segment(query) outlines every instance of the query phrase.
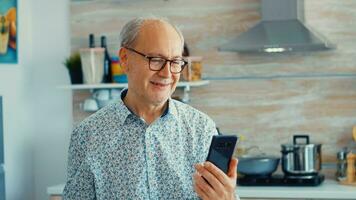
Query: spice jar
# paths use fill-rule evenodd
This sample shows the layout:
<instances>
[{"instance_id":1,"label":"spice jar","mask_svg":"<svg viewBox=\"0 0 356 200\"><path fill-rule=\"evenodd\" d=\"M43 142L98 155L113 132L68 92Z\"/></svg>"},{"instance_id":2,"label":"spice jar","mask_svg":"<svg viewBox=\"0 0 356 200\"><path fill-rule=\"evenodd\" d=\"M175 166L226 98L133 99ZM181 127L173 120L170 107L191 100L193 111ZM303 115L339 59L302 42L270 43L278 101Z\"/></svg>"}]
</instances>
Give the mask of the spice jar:
<instances>
[{"instance_id":1,"label":"spice jar","mask_svg":"<svg viewBox=\"0 0 356 200\"><path fill-rule=\"evenodd\" d=\"M342 181L346 180L347 161L346 157L348 152L345 149L337 153L337 163L336 178L338 181Z\"/></svg>"}]
</instances>

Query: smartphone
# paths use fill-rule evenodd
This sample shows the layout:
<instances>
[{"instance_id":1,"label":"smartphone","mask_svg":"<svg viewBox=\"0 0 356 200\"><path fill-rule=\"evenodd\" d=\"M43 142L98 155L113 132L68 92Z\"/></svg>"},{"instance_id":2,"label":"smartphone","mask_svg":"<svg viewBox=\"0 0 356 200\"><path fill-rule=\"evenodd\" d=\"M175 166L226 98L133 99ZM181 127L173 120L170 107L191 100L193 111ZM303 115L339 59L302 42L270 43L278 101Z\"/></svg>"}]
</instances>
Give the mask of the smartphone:
<instances>
[{"instance_id":1,"label":"smartphone","mask_svg":"<svg viewBox=\"0 0 356 200\"><path fill-rule=\"evenodd\" d=\"M237 136L229 135L214 135L211 142L208 155L206 160L212 163L220 169L226 174L227 174L231 158L233 154L238 137Z\"/></svg>"}]
</instances>

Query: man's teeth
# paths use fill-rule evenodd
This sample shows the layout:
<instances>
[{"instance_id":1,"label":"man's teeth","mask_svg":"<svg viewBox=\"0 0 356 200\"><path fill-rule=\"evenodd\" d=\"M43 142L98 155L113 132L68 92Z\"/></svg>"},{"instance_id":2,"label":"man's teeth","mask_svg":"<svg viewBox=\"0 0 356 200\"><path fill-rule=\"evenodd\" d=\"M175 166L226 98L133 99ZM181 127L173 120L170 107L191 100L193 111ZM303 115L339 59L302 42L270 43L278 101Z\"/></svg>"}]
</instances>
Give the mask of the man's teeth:
<instances>
[{"instance_id":1,"label":"man's teeth","mask_svg":"<svg viewBox=\"0 0 356 200\"><path fill-rule=\"evenodd\" d=\"M165 85L163 86L168 85L170 84L166 83L160 83L152 82L153 84L158 85Z\"/></svg>"}]
</instances>

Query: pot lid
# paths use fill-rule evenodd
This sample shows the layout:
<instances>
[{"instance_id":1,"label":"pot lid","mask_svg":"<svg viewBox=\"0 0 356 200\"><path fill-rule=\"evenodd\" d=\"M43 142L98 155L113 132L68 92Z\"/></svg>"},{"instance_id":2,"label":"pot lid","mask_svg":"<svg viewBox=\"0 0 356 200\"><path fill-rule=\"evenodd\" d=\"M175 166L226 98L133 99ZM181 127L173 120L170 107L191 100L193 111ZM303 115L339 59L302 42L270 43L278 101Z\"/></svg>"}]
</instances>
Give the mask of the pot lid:
<instances>
[{"instance_id":1,"label":"pot lid","mask_svg":"<svg viewBox=\"0 0 356 200\"><path fill-rule=\"evenodd\" d=\"M293 147L291 148L300 147L308 147L321 146L321 144L314 144L310 143L309 136L310 135L293 135L293 143L291 144L283 144L280 146L285 147Z\"/></svg>"}]
</instances>

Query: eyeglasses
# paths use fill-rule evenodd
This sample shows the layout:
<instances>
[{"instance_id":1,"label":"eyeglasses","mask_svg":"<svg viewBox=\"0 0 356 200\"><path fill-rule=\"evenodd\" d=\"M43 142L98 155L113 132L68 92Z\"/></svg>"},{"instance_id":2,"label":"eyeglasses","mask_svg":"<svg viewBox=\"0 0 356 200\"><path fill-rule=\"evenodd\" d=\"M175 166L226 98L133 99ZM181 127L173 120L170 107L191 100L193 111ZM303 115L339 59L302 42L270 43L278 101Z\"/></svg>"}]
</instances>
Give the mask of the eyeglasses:
<instances>
[{"instance_id":1,"label":"eyeglasses","mask_svg":"<svg viewBox=\"0 0 356 200\"><path fill-rule=\"evenodd\" d=\"M149 60L149 69L153 71L158 71L162 70L165 66L167 62L169 62L170 70L171 73L173 74L177 74L181 73L188 62L182 59L175 59L171 60L160 57L149 56L144 54L144 53L139 52L134 49L127 47L125 47L125 48L142 56Z\"/></svg>"}]
</instances>

